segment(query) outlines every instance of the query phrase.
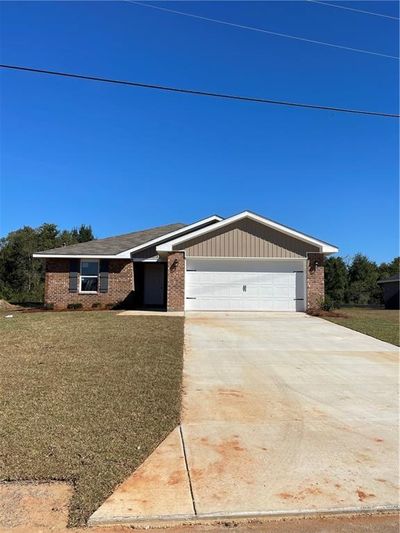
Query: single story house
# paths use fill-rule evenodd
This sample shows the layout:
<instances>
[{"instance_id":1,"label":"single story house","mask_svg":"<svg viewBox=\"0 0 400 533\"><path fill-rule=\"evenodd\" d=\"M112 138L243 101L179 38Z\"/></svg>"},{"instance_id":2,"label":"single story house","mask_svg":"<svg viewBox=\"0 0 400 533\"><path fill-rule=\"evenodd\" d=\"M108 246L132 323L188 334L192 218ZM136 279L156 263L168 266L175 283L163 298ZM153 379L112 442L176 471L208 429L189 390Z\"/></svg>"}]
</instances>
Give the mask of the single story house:
<instances>
[{"instance_id":1,"label":"single story house","mask_svg":"<svg viewBox=\"0 0 400 533\"><path fill-rule=\"evenodd\" d=\"M400 274L396 274L384 279L377 282L382 287L383 291L383 295L384 303L386 309L400 309Z\"/></svg>"},{"instance_id":2,"label":"single story house","mask_svg":"<svg viewBox=\"0 0 400 533\"><path fill-rule=\"evenodd\" d=\"M338 252L337 247L251 212L245 211L227 218L214 215L189 225L178 223L39 252L33 257L46 259L45 302L59 310L71 304L81 304L83 308L109 307L116 304L132 308L155 308L175 310L305 311L319 306L324 297L324 256Z\"/></svg>"}]
</instances>

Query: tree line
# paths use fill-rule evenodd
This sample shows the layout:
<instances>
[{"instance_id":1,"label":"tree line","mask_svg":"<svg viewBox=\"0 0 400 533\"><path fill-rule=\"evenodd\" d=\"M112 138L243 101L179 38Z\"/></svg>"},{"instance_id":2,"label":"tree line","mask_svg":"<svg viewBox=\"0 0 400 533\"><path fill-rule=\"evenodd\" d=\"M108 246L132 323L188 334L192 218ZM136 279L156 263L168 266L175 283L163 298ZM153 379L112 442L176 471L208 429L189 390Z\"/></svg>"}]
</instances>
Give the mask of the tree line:
<instances>
[{"instance_id":1,"label":"tree line","mask_svg":"<svg viewBox=\"0 0 400 533\"><path fill-rule=\"evenodd\" d=\"M385 262L378 264L359 252L349 262L341 257L330 257L325 260L325 301L324 305L328 308L336 307L337 308L345 304L368 305L378 305L383 303L382 290L377 281L399 273L400 265L400 257L396 257L390 262Z\"/></svg>"},{"instance_id":2,"label":"tree line","mask_svg":"<svg viewBox=\"0 0 400 533\"><path fill-rule=\"evenodd\" d=\"M43 260L32 258L33 253L45 250L88 241L94 238L91 226L82 225L78 228L74 228L70 230L60 230L56 224L46 223L37 228L26 226L10 233L5 237L0 239L0 298L8 301L21 303L28 302L43 302L44 294L44 286L45 268Z\"/></svg>"},{"instance_id":3,"label":"tree line","mask_svg":"<svg viewBox=\"0 0 400 533\"><path fill-rule=\"evenodd\" d=\"M0 240L0 298L14 302L43 302L44 292L44 261L32 257L33 253L49 249L88 241L94 238L91 226L82 225L78 228L74 228L70 230L61 230L54 224L46 223L37 228L26 226L10 233ZM400 257L394 258L391 262L378 264L370 260L366 256L359 253L354 256L351 261L347 261L341 257L330 257L325 260L325 287L326 297L324 305L328 307L339 307L344 304L375 305L382 303L382 291L377 282L399 272Z\"/></svg>"}]
</instances>

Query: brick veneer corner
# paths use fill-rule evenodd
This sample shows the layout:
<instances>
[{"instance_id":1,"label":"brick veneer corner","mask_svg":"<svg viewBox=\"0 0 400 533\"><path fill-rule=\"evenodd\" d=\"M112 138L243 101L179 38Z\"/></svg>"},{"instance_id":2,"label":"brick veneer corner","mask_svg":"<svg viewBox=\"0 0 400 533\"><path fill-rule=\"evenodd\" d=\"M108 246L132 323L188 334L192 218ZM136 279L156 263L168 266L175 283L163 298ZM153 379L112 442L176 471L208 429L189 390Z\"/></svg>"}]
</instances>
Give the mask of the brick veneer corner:
<instances>
[{"instance_id":1,"label":"brick veneer corner","mask_svg":"<svg viewBox=\"0 0 400 533\"><path fill-rule=\"evenodd\" d=\"M319 309L325 296L324 277L324 255L316 253L308 253L307 268L307 311Z\"/></svg>"},{"instance_id":2,"label":"brick veneer corner","mask_svg":"<svg viewBox=\"0 0 400 533\"><path fill-rule=\"evenodd\" d=\"M69 293L69 279L70 259L46 259L45 288L45 303L54 306L54 309L63 309L67 308L68 304L80 303L84 309L88 309L92 308L93 304L99 304L103 308L109 305L114 305L125 300L133 290L133 264L129 259L109 260L109 268L108 293L87 294Z\"/></svg>"},{"instance_id":3,"label":"brick veneer corner","mask_svg":"<svg viewBox=\"0 0 400 533\"><path fill-rule=\"evenodd\" d=\"M184 311L185 295L185 257L183 252L173 252L168 255L168 262L167 266L168 270L167 306L167 309L173 311Z\"/></svg>"}]
</instances>

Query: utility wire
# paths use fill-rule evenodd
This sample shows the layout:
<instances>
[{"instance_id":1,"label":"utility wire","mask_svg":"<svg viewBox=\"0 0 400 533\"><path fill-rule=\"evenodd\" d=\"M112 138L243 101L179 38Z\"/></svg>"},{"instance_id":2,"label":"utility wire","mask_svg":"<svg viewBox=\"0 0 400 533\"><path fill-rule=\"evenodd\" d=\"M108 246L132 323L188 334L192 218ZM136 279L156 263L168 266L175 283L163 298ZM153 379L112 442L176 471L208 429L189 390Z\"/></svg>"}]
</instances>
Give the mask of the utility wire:
<instances>
[{"instance_id":1,"label":"utility wire","mask_svg":"<svg viewBox=\"0 0 400 533\"><path fill-rule=\"evenodd\" d=\"M317 0L306 0L306 1L314 3L328 6L336 8L341 9L347 10L364 14L373 15L375 16L387 18L399 21L400 19L397 17L380 13L367 11L354 8L346 6L334 4L328 2Z\"/></svg>"},{"instance_id":2,"label":"utility wire","mask_svg":"<svg viewBox=\"0 0 400 533\"><path fill-rule=\"evenodd\" d=\"M87 75L40 69L22 66L4 64L0 64L0 68L17 71L21 71L39 74L93 81L114 84L144 88L199 96L203 96L264 104L268 104L292 107L321 110L362 115L366 115L395 118L400 118L400 115L396 114L371 111L319 105L269 99L265 98L252 97L230 94L188 89L162 85L131 81L121 80Z\"/></svg>"},{"instance_id":3,"label":"utility wire","mask_svg":"<svg viewBox=\"0 0 400 533\"><path fill-rule=\"evenodd\" d=\"M301 41L350 51L372 55L393 59L400 59L399 57L383 53L336 44L306 38L289 34L276 32L252 26L244 25L213 18L197 15L190 13L167 8L146 3L139 2L134 0L124 0L125 2L143 7L171 13L184 16L206 21L225 25L238 28L267 34Z\"/></svg>"}]
</instances>

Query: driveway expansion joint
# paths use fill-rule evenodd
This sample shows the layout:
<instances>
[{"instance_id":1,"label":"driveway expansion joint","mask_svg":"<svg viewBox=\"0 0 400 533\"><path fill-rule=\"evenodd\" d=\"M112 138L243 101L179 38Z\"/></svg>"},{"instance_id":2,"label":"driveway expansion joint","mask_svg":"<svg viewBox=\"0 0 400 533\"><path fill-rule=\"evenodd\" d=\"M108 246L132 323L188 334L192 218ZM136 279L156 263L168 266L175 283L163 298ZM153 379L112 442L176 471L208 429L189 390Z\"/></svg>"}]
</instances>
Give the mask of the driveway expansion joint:
<instances>
[{"instance_id":1,"label":"driveway expansion joint","mask_svg":"<svg viewBox=\"0 0 400 533\"><path fill-rule=\"evenodd\" d=\"M192 502L194 515L197 516L196 504L194 496L192 482L188 463L187 456L184 439L183 435L182 426L183 425L179 424L179 430L181 441L184 458L185 466L187 474L190 491Z\"/></svg>"}]
</instances>

